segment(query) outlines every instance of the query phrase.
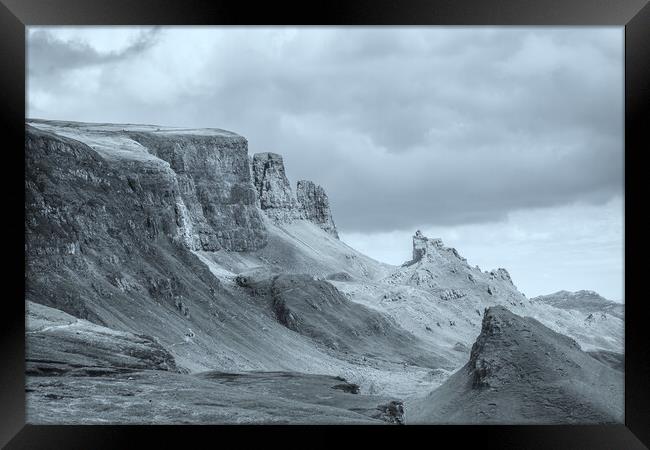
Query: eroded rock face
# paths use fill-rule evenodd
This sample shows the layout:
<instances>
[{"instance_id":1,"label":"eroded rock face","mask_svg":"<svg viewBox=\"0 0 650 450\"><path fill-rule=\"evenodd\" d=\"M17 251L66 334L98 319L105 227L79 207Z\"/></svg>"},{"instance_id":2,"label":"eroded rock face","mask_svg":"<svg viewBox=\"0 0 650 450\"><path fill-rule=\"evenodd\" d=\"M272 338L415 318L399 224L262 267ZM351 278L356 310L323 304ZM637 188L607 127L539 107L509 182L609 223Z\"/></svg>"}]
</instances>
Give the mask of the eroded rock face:
<instances>
[{"instance_id":1,"label":"eroded rock face","mask_svg":"<svg viewBox=\"0 0 650 450\"><path fill-rule=\"evenodd\" d=\"M251 181L246 139L235 134L223 136L181 135L134 132L129 132L130 138L147 148L149 152L168 163L175 176L179 188L174 205L179 237L190 249L212 251L223 249L235 251L248 251L263 247L266 243L266 231L256 204L257 200L254 186Z\"/></svg>"},{"instance_id":2,"label":"eroded rock face","mask_svg":"<svg viewBox=\"0 0 650 450\"><path fill-rule=\"evenodd\" d=\"M418 229L413 237L413 255L411 263L417 262L421 260L428 254L430 254L432 249L439 249L443 247L442 239L432 239L425 237Z\"/></svg>"},{"instance_id":3,"label":"eroded rock face","mask_svg":"<svg viewBox=\"0 0 650 450\"><path fill-rule=\"evenodd\" d=\"M297 199L304 216L308 220L314 223L333 236L338 238L338 233L332 217L328 198L323 188L309 180L300 180L297 184Z\"/></svg>"},{"instance_id":4,"label":"eroded rock face","mask_svg":"<svg viewBox=\"0 0 650 450\"><path fill-rule=\"evenodd\" d=\"M259 202L260 207L268 217L279 223L286 223L301 218L299 207L286 175L282 156L275 153L258 153L253 155L252 162L252 169L253 179Z\"/></svg>"},{"instance_id":5,"label":"eroded rock face","mask_svg":"<svg viewBox=\"0 0 650 450\"><path fill-rule=\"evenodd\" d=\"M164 137L145 138L142 133L136 137L173 162L155 156L129 136L129 131L86 130L83 124L66 124L47 122L27 127L25 139L25 221L26 299L60 309L75 316L102 325L125 327L125 321L135 322L143 305L160 304L175 310L178 298L191 311L195 302L208 302L223 294L219 282L189 250L193 248L253 248L264 243L265 233L259 209L248 201L254 199L252 184L248 180L248 164L244 140L234 137L234 155L228 156L227 146L215 150L216 155L224 154L220 162L208 155L212 146L224 145L217 136L200 136L195 139L186 135L171 135L169 148L160 142ZM223 179L212 191L201 177L218 179L217 167L238 173L223 174ZM237 201L233 192L248 185L251 196L245 201ZM181 157L175 148L188 147L186 157ZM191 181L189 173L193 172L199 181ZM207 167L200 174L203 156ZM181 213L180 203L185 205L185 213Z\"/></svg>"},{"instance_id":6,"label":"eroded rock face","mask_svg":"<svg viewBox=\"0 0 650 450\"><path fill-rule=\"evenodd\" d=\"M312 222L333 236L338 238L338 234L333 220L327 195L322 187L308 180L298 180L295 197L286 174L283 159L281 155L274 153L256 153L251 160L251 172L257 196L258 204L262 211L277 224L288 223L303 219Z\"/></svg>"}]
</instances>

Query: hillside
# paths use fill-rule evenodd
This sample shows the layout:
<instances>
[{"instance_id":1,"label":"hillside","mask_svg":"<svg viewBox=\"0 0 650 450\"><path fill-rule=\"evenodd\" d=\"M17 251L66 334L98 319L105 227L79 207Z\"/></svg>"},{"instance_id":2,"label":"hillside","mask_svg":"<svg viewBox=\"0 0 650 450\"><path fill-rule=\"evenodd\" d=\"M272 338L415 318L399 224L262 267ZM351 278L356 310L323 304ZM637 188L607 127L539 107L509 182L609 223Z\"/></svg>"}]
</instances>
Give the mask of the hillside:
<instances>
[{"instance_id":1,"label":"hillside","mask_svg":"<svg viewBox=\"0 0 650 450\"><path fill-rule=\"evenodd\" d=\"M413 402L407 410L407 418L410 423L426 422L464 424L483 423L516 424L531 423L622 423L624 410L623 382L622 373L598 361L582 351L576 342L565 336L554 332L534 319L517 316L503 307L492 307L485 312L481 332L472 347L469 361L441 386L423 399Z\"/></svg>"},{"instance_id":2,"label":"hillside","mask_svg":"<svg viewBox=\"0 0 650 450\"><path fill-rule=\"evenodd\" d=\"M559 291L551 294L535 297L530 300L543 303L562 309L578 311L587 314L592 314L597 312L610 315L623 320L624 318L624 304L615 302L604 298L594 291L582 290L577 292ZM595 320L603 317L591 317Z\"/></svg>"},{"instance_id":3,"label":"hillside","mask_svg":"<svg viewBox=\"0 0 650 450\"><path fill-rule=\"evenodd\" d=\"M623 348L623 318L597 309L599 305L586 302L579 308L565 308L520 294L505 268L486 271L473 267L454 249L417 232L413 239L413 258L398 267L375 261L340 241L325 189L309 180L300 180L292 189L280 154L262 153L249 156L246 138L221 129L191 129L125 124L101 124L32 120L25 125L26 295L29 328L27 354L30 385L30 422L47 422L53 410L72 423L128 420L120 414L83 406L83 396L67 403L71 391L97 389L96 402L103 394L117 402L133 402L120 397L132 378L137 391L162 396L177 409L167 413L157 408L144 422L172 422L183 415L179 405L200 397L202 390L211 389L245 410L237 420L218 408L199 409L191 422L263 422L268 421L325 422L376 421L376 407L395 416L398 403L407 407L436 389L470 359L470 350L485 321L484 308L501 306L518 315L535 318L550 329L574 339L594 363L621 367ZM257 414L245 387L270 394L269 402L284 412ZM326 395L335 380L344 380L345 397ZM159 390L157 383L189 387L183 394ZM286 412L294 398L302 413ZM305 400L318 395L317 407Z\"/></svg>"}]
</instances>

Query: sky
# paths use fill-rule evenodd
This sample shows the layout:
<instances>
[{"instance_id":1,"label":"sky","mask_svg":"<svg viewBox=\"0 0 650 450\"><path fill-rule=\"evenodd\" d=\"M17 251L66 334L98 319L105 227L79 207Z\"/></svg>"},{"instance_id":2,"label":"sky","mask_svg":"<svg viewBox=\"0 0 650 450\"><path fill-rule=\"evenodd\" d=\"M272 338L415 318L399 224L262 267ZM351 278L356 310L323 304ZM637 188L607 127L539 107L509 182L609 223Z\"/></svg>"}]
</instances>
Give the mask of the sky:
<instances>
[{"instance_id":1,"label":"sky","mask_svg":"<svg viewBox=\"0 0 650 450\"><path fill-rule=\"evenodd\" d=\"M394 265L410 259L412 236L417 229L454 247L471 263L486 269L506 267L520 290L530 297L562 290L591 289L612 300L623 301L624 36L622 27L406 27L29 27L27 33L27 115L31 118L223 128L247 137L250 153L273 151L283 155L289 180L310 179L326 188L341 240L370 256Z\"/></svg>"}]
</instances>

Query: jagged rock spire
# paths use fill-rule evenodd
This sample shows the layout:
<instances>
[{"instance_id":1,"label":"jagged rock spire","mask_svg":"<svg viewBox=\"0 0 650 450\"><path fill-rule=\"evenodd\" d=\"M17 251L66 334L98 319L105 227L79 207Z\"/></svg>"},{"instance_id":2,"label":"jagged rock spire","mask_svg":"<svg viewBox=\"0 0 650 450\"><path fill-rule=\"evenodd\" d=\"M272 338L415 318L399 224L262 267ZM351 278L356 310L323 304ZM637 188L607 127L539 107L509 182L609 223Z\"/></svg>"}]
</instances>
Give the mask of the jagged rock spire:
<instances>
[{"instance_id":1,"label":"jagged rock spire","mask_svg":"<svg viewBox=\"0 0 650 450\"><path fill-rule=\"evenodd\" d=\"M310 221L338 239L338 234L332 216L328 198L323 188L309 180L300 180L297 184L296 197L286 176L283 159L281 155L274 153L256 153L251 160L251 177L257 193L259 207L263 210L266 215L277 223L287 223L301 219Z\"/></svg>"},{"instance_id":2,"label":"jagged rock spire","mask_svg":"<svg viewBox=\"0 0 650 450\"><path fill-rule=\"evenodd\" d=\"M430 239L423 235L421 231L418 229L413 237L413 255L411 263L417 262L421 260L429 253L432 248L441 248L443 244L441 239Z\"/></svg>"},{"instance_id":3,"label":"jagged rock spire","mask_svg":"<svg viewBox=\"0 0 650 450\"><path fill-rule=\"evenodd\" d=\"M295 198L286 175L282 156L277 153L258 153L253 155L252 162L252 169L253 183L256 189L258 196L260 208L265 212L267 216L278 222L285 222L300 218L300 213L298 204Z\"/></svg>"},{"instance_id":4,"label":"jagged rock spire","mask_svg":"<svg viewBox=\"0 0 650 450\"><path fill-rule=\"evenodd\" d=\"M322 187L308 180L300 180L297 184L297 199L303 214L306 219L316 224L332 235L338 238L338 233L332 217L328 197Z\"/></svg>"}]
</instances>

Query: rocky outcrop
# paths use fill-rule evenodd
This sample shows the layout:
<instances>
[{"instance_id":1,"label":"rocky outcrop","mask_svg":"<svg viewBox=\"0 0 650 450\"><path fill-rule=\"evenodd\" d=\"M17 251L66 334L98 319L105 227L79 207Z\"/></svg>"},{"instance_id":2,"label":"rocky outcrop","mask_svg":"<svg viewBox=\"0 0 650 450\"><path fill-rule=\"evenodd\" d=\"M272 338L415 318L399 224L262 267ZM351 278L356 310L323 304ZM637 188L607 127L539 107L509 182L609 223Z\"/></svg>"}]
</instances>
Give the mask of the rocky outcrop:
<instances>
[{"instance_id":1,"label":"rocky outcrop","mask_svg":"<svg viewBox=\"0 0 650 450\"><path fill-rule=\"evenodd\" d=\"M553 331L534 319L515 315L502 306L486 308L480 334L473 345L468 363L426 398L415 403L410 422L449 423L465 424L476 423L621 423L623 419L623 379L621 373L584 352L573 339Z\"/></svg>"},{"instance_id":2,"label":"rocky outcrop","mask_svg":"<svg viewBox=\"0 0 650 450\"><path fill-rule=\"evenodd\" d=\"M323 188L310 181L304 180L298 181L295 197L286 174L282 156L275 153L256 153L251 160L251 172L258 199L258 204L264 213L277 224L288 223L302 219L312 222L333 236L339 238L332 216L328 198Z\"/></svg>"},{"instance_id":3,"label":"rocky outcrop","mask_svg":"<svg viewBox=\"0 0 650 450\"><path fill-rule=\"evenodd\" d=\"M442 255L446 258L450 255L461 262L466 263L466 259L461 256L460 255L455 248L445 247L441 239L435 238L429 238L423 235L423 233L418 229L413 237L413 244L412 259L404 263L402 266L407 267L423 261L432 261L437 257Z\"/></svg>"},{"instance_id":4,"label":"rocky outcrop","mask_svg":"<svg viewBox=\"0 0 650 450\"><path fill-rule=\"evenodd\" d=\"M275 153L258 153L253 155L252 162L252 170L254 184L257 194L260 208L266 215L277 223L285 223L301 218L301 212L286 175L282 156Z\"/></svg>"},{"instance_id":5,"label":"rocky outcrop","mask_svg":"<svg viewBox=\"0 0 650 450\"><path fill-rule=\"evenodd\" d=\"M491 279L498 279L506 281L511 284L513 284L509 272L504 268L498 268L489 272L488 273Z\"/></svg>"},{"instance_id":6,"label":"rocky outcrop","mask_svg":"<svg viewBox=\"0 0 650 450\"><path fill-rule=\"evenodd\" d=\"M413 245L412 260L403 265L411 265L422 260L426 255L431 254L433 249L440 249L444 246L441 239L430 239L424 236L420 230L417 230L413 238Z\"/></svg>"},{"instance_id":7,"label":"rocky outcrop","mask_svg":"<svg viewBox=\"0 0 650 450\"><path fill-rule=\"evenodd\" d=\"M467 294L461 290L455 289L447 289L442 292L441 292L439 296L441 300L446 300L444 301L459 299L465 297Z\"/></svg>"},{"instance_id":8,"label":"rocky outcrop","mask_svg":"<svg viewBox=\"0 0 650 450\"><path fill-rule=\"evenodd\" d=\"M221 130L188 130L147 126L90 124L49 121L31 121L26 133L28 193L44 200L38 185L30 184L32 176L48 176L58 190L66 189L65 182L74 186L75 181L91 186L92 191L86 195L91 202L100 203L99 197L110 193L115 198L123 197L121 216L129 213L133 216L126 228L135 232L141 225L134 220L140 211L145 211L145 232L150 235L171 238L191 250L219 250L248 251L258 249L266 245L267 235L256 201L255 191L250 178L246 139L236 134ZM105 213L105 202L97 208L86 207L84 213ZM47 166L55 159L64 167ZM46 209L53 205L41 205ZM38 162L39 155L45 158Z\"/></svg>"},{"instance_id":9,"label":"rocky outcrop","mask_svg":"<svg viewBox=\"0 0 650 450\"><path fill-rule=\"evenodd\" d=\"M344 271L340 272L338 272L331 274L326 277L327 280L336 281L348 282L349 281L354 281L354 278L348 273Z\"/></svg>"},{"instance_id":10,"label":"rocky outcrop","mask_svg":"<svg viewBox=\"0 0 650 450\"><path fill-rule=\"evenodd\" d=\"M162 145L163 131L150 131L161 136L146 138L146 127L35 122L39 128L28 126L25 135L25 299L56 308L81 319L112 328L166 337L167 345L181 339L189 326L196 331L211 325L204 321L231 297L210 271L190 250L196 244L203 248L254 248L264 242L265 234L259 209L248 201L255 197L249 177L245 143L241 138L233 137L233 155L228 156L228 136L204 136L199 129L195 140L186 129L179 135L169 132L170 146ZM223 179L212 192L201 177L218 178L217 168L223 172ZM251 195L240 202L233 193L247 187ZM208 353L201 336L195 352ZM171 163L152 154L137 138L148 145ZM178 155L173 147L187 148L187 156ZM187 218L178 212L180 201L186 206ZM211 146L220 148L214 149L215 158L209 155ZM188 243L181 236L196 239ZM190 172L198 179L191 182Z\"/></svg>"},{"instance_id":11,"label":"rocky outcrop","mask_svg":"<svg viewBox=\"0 0 650 450\"><path fill-rule=\"evenodd\" d=\"M233 133L224 133L220 135L207 135L130 132L129 137L144 146L150 153L167 162L175 175L178 191L173 202L179 237L190 249L212 251L223 249L234 251L249 251L263 247L266 243L266 231L256 204L256 193L250 178L247 143L246 139Z\"/></svg>"},{"instance_id":12,"label":"rocky outcrop","mask_svg":"<svg viewBox=\"0 0 650 450\"><path fill-rule=\"evenodd\" d=\"M306 219L314 223L333 236L338 238L338 234L331 212L328 198L323 188L309 180L300 180L297 184L297 199L304 217Z\"/></svg>"},{"instance_id":13,"label":"rocky outcrop","mask_svg":"<svg viewBox=\"0 0 650 450\"><path fill-rule=\"evenodd\" d=\"M377 406L379 413L377 417L386 422L396 424L404 424L404 407L403 402L399 401L390 401L389 403Z\"/></svg>"}]
</instances>

